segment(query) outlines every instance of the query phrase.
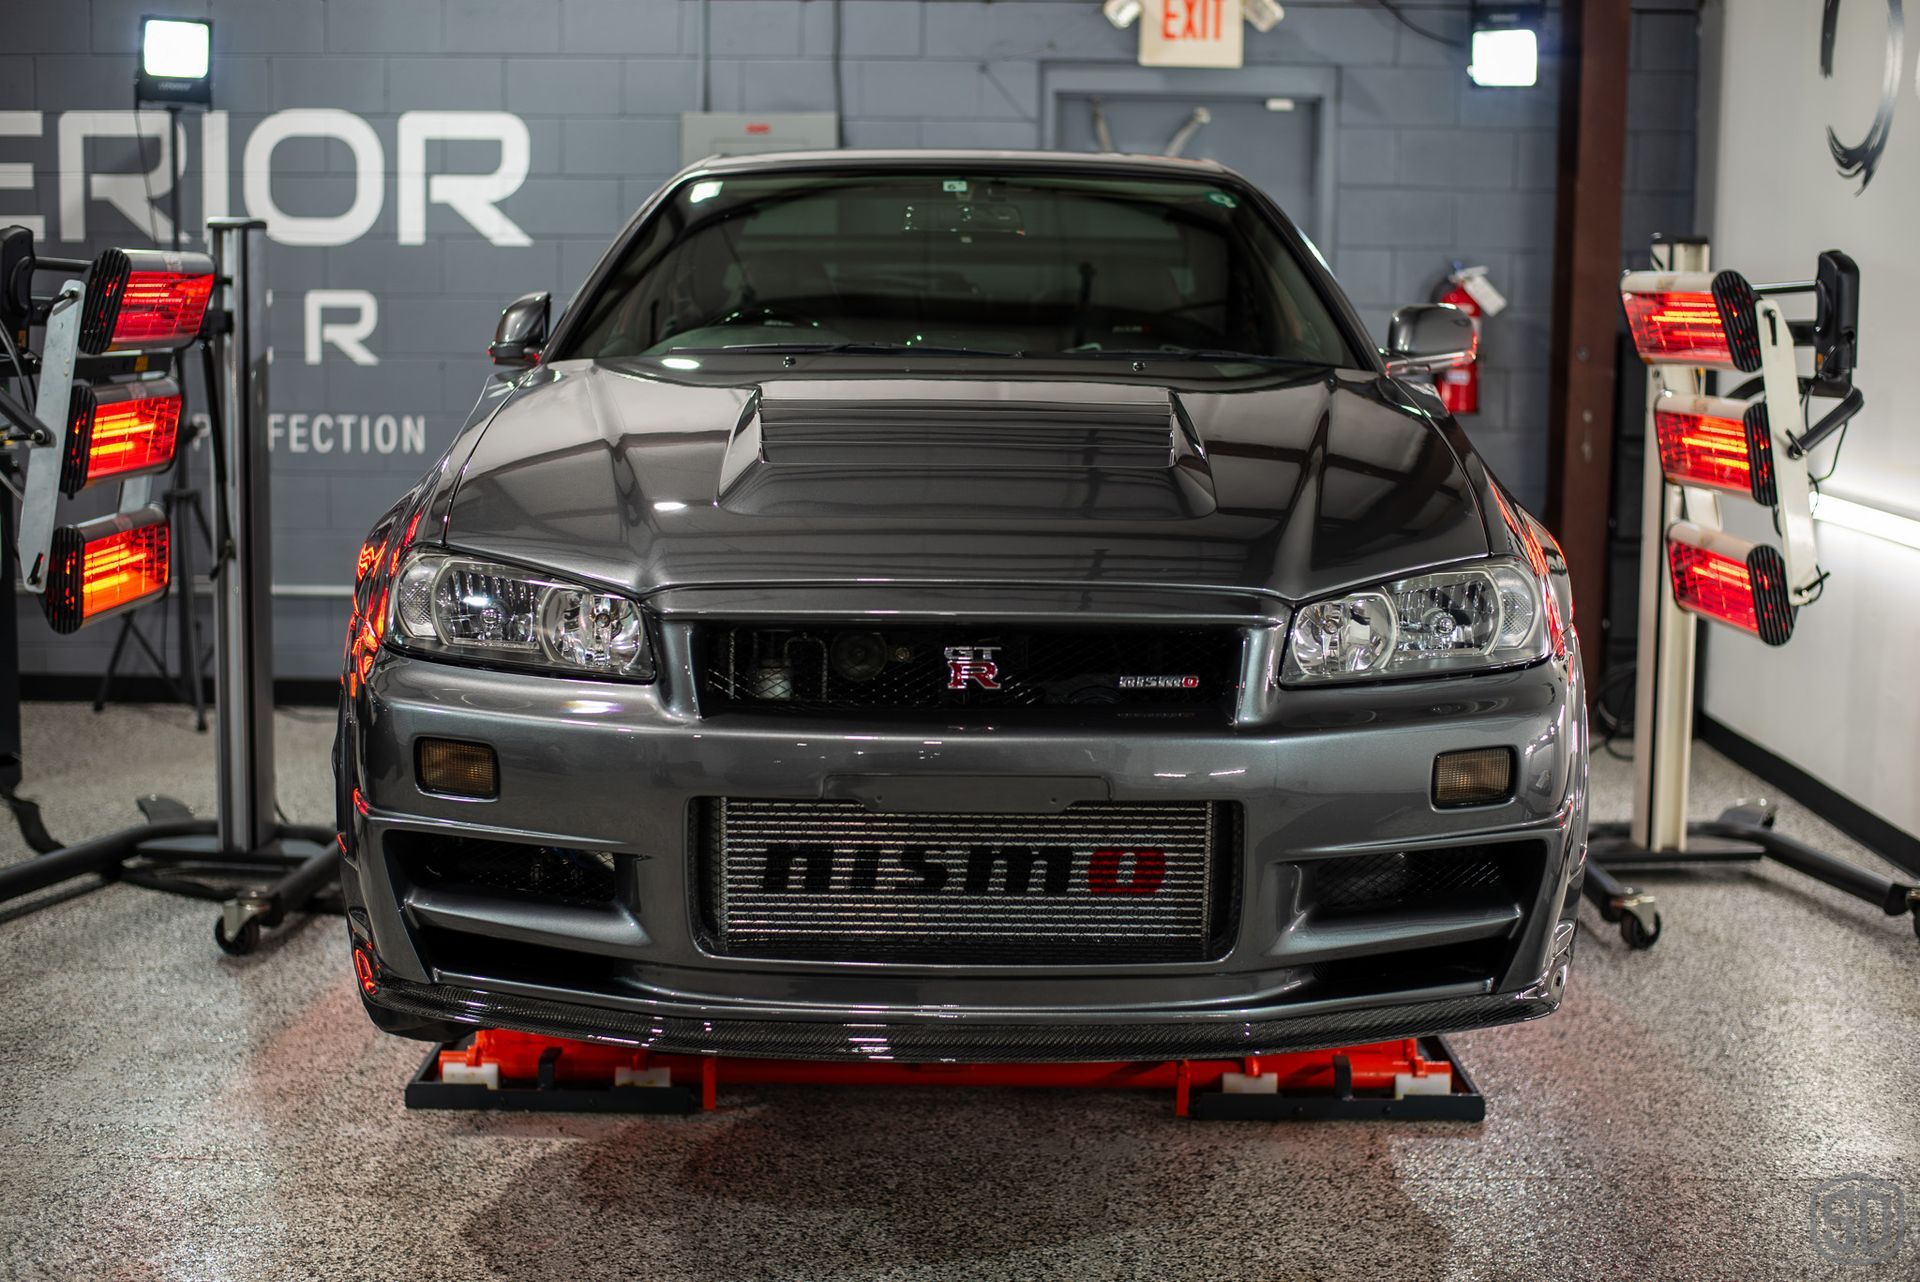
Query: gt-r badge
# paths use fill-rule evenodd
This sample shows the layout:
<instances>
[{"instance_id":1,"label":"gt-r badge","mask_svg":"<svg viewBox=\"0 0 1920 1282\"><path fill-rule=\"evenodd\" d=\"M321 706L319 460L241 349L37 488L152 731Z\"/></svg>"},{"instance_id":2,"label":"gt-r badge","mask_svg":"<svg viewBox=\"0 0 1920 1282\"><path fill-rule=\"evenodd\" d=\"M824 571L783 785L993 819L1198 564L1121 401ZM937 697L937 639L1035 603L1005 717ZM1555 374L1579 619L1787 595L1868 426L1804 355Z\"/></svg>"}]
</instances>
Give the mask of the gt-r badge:
<instances>
[{"instance_id":1,"label":"gt-r badge","mask_svg":"<svg viewBox=\"0 0 1920 1282\"><path fill-rule=\"evenodd\" d=\"M948 690L965 690L970 684L991 691L1000 689L998 664L993 658L999 647L947 647L944 652L949 668Z\"/></svg>"},{"instance_id":2,"label":"gt-r badge","mask_svg":"<svg viewBox=\"0 0 1920 1282\"><path fill-rule=\"evenodd\" d=\"M1122 675L1117 678L1117 684L1119 689L1197 689L1201 683L1199 676L1188 674L1180 675Z\"/></svg>"}]
</instances>

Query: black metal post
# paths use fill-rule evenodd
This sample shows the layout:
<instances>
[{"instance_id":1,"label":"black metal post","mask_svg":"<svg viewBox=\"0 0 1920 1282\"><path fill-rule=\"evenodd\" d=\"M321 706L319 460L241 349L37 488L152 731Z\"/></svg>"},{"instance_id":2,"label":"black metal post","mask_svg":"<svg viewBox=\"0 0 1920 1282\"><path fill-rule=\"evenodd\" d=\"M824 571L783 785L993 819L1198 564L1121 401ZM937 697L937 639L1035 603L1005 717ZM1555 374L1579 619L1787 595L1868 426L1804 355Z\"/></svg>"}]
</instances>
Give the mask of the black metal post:
<instances>
[{"instance_id":1,"label":"black metal post","mask_svg":"<svg viewBox=\"0 0 1920 1282\"><path fill-rule=\"evenodd\" d=\"M0 504L0 792L10 798L22 779L22 735L20 713L18 639L14 584L17 573L17 554L13 541L12 503L4 502Z\"/></svg>"},{"instance_id":2,"label":"black metal post","mask_svg":"<svg viewBox=\"0 0 1920 1282\"><path fill-rule=\"evenodd\" d=\"M168 157L169 169L169 196L172 250L178 251L182 249L180 188L183 168L178 148L180 129L181 108L176 104L166 107L168 120L168 133L165 150Z\"/></svg>"},{"instance_id":3,"label":"black metal post","mask_svg":"<svg viewBox=\"0 0 1920 1282\"><path fill-rule=\"evenodd\" d=\"M220 840L229 847L258 848L271 842L274 830L274 760L273 756L270 479L267 434L268 352L264 271L265 221L222 217L208 222L219 293L232 324L217 337L225 385L218 393L224 473L219 480L231 547L222 558L216 587L217 677L220 695L217 717Z\"/></svg>"}]
</instances>

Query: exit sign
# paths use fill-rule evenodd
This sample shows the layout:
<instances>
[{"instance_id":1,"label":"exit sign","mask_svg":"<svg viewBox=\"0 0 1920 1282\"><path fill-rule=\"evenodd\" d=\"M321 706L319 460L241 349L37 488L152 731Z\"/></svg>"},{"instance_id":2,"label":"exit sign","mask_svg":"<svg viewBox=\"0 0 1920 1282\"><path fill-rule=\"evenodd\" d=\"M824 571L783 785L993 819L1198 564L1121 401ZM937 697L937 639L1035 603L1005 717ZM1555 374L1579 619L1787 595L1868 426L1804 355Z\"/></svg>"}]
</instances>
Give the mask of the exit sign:
<instances>
[{"instance_id":1,"label":"exit sign","mask_svg":"<svg viewBox=\"0 0 1920 1282\"><path fill-rule=\"evenodd\" d=\"M1147 66L1204 67L1240 67L1243 62L1243 17L1241 0L1146 0L1140 19L1139 64Z\"/></svg>"}]
</instances>

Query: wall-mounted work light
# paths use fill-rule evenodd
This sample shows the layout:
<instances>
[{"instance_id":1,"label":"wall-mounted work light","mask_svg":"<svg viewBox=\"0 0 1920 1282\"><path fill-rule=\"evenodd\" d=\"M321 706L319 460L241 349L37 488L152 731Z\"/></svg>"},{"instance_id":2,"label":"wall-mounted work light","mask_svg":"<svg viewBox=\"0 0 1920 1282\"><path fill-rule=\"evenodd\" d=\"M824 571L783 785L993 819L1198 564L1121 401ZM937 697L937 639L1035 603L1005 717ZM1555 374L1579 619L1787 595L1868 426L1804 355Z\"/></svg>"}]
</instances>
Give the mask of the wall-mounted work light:
<instances>
[{"instance_id":1,"label":"wall-mounted work light","mask_svg":"<svg viewBox=\"0 0 1920 1282\"><path fill-rule=\"evenodd\" d=\"M1507 4L1484 3L1476 0L1471 9L1471 33L1468 75L1473 84L1485 87L1531 87L1538 81L1539 35L1544 6L1529 3Z\"/></svg>"},{"instance_id":2,"label":"wall-mounted work light","mask_svg":"<svg viewBox=\"0 0 1920 1282\"><path fill-rule=\"evenodd\" d=\"M210 56L211 52L211 23L206 20L174 19L148 16L142 18L140 65L136 79L136 102L175 106L187 104L206 106L211 104Z\"/></svg>"}]
</instances>

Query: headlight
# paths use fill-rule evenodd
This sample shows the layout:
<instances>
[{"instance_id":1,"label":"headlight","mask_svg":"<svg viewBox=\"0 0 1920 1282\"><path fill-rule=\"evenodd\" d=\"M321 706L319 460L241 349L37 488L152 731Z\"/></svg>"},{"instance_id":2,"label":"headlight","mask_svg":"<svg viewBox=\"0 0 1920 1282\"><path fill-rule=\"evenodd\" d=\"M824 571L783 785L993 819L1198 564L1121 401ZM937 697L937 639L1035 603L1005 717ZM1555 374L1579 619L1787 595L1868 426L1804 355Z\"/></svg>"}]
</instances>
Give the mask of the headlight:
<instances>
[{"instance_id":1,"label":"headlight","mask_svg":"<svg viewBox=\"0 0 1920 1282\"><path fill-rule=\"evenodd\" d=\"M1545 657L1550 647L1540 580L1522 563L1498 560L1470 567L1417 576L1305 605L1295 614L1281 679L1290 684L1460 672L1527 663Z\"/></svg>"},{"instance_id":2,"label":"headlight","mask_svg":"<svg viewBox=\"0 0 1920 1282\"><path fill-rule=\"evenodd\" d=\"M403 645L452 656L641 680L653 679L654 665L643 612L636 601L508 566L438 551L416 551L404 562L393 592L392 636Z\"/></svg>"}]
</instances>

